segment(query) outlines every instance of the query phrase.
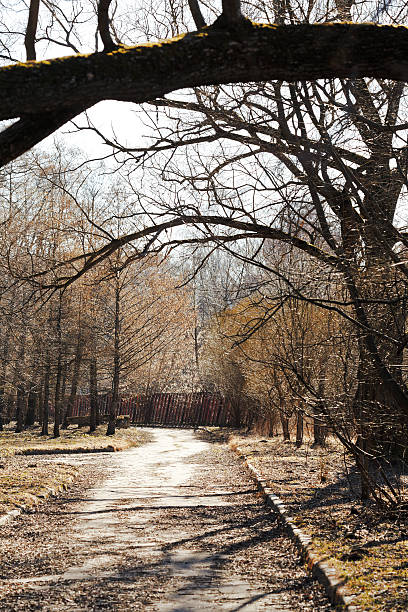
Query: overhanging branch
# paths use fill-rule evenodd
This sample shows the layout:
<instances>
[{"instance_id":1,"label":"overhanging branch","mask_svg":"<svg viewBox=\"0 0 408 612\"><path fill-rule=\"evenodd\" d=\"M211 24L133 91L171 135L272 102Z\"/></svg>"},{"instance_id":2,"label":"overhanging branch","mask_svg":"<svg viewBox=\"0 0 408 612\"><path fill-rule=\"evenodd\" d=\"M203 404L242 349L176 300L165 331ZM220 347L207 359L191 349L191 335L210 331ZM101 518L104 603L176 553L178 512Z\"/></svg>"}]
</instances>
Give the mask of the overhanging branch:
<instances>
[{"instance_id":1,"label":"overhanging branch","mask_svg":"<svg viewBox=\"0 0 408 612\"><path fill-rule=\"evenodd\" d=\"M60 276L49 285L40 280L48 275L49 269L32 275L25 279L37 284L44 289L56 287L66 288L119 249L130 243L144 239L148 240L148 246L140 253L148 254L153 242L158 240L162 234L174 228L187 225L209 227L228 228L239 232L238 239L248 238L277 240L292 245L302 251L316 258L323 263L337 270L343 270L343 264L337 257L298 237L289 234L279 229L256 223L215 215L206 215L194 214L180 216L142 229L112 240L99 249L73 257L56 265L54 271L79 265L80 269L74 272L68 271L68 276ZM224 237L220 235L212 236L210 231L210 237L204 239L205 243L214 240L232 241L237 239L237 235ZM188 241L184 239L174 241L170 239L164 242L160 249L180 243L185 245ZM200 243L200 238L193 238L192 243Z\"/></svg>"},{"instance_id":2,"label":"overhanging branch","mask_svg":"<svg viewBox=\"0 0 408 612\"><path fill-rule=\"evenodd\" d=\"M72 56L39 62L29 62L0 68L0 119L40 116L50 112L63 113L67 120L74 117L78 108L85 109L102 100L110 99L140 103L162 96L176 89L206 85L279 79L285 81L312 80L322 78L358 78L366 76L408 81L408 28L370 24L262 25L243 20L239 26L229 29L216 25L162 42L122 48L109 52Z\"/></svg>"},{"instance_id":3,"label":"overhanging branch","mask_svg":"<svg viewBox=\"0 0 408 612\"><path fill-rule=\"evenodd\" d=\"M89 106L104 99L144 102L179 88L216 84L276 79L290 81L342 77L358 78L367 76L408 81L408 27L378 26L374 24L327 24L278 26L253 24L246 20L246 25L233 31L210 27L162 42L121 48L112 52L72 56L39 62L27 62L0 68L0 119L14 118L23 114L36 113L85 104Z\"/></svg>"},{"instance_id":4,"label":"overhanging branch","mask_svg":"<svg viewBox=\"0 0 408 612\"><path fill-rule=\"evenodd\" d=\"M0 167L1 167L20 156L48 136L52 134L73 117L82 112L85 108L79 107L56 111L23 117L7 128L0 133Z\"/></svg>"}]
</instances>

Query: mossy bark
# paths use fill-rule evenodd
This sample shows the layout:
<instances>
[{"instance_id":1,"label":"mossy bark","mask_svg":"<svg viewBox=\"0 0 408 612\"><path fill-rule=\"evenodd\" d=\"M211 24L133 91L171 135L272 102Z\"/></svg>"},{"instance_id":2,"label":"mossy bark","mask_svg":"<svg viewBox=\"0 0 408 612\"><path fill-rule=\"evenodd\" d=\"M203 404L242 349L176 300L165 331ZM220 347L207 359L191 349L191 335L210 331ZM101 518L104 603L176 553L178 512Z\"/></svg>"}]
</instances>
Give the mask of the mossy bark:
<instances>
[{"instance_id":1,"label":"mossy bark","mask_svg":"<svg viewBox=\"0 0 408 612\"><path fill-rule=\"evenodd\" d=\"M177 89L197 86L278 79L286 81L311 80L322 78L356 78L367 76L408 81L408 28L402 27L347 23L282 25L256 24L244 19L232 27L220 20L211 26L161 42L120 48L110 52L71 56L38 62L19 63L0 68L0 120L20 117L21 121L0 133L0 163L4 164L21 154L20 140L25 140L27 149L83 110L102 100L110 99L142 103L164 95ZM31 127L31 135L27 137L28 123Z\"/></svg>"}]
</instances>

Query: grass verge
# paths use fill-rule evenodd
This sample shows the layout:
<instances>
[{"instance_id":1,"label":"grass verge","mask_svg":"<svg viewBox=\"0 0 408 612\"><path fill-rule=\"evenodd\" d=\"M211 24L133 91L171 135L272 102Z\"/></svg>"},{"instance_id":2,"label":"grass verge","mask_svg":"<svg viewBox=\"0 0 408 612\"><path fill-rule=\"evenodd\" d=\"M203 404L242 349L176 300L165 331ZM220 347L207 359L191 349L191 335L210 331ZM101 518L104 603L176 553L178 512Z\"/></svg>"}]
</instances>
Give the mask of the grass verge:
<instances>
[{"instance_id":1,"label":"grass verge","mask_svg":"<svg viewBox=\"0 0 408 612\"><path fill-rule=\"evenodd\" d=\"M56 493L69 485L79 472L77 468L71 465L54 463L51 470L49 464L41 464L25 461L21 463L11 461L0 464L0 516L12 510L20 508L26 510L33 510L39 503L50 495Z\"/></svg>"},{"instance_id":2,"label":"grass verge","mask_svg":"<svg viewBox=\"0 0 408 612\"><path fill-rule=\"evenodd\" d=\"M7 426L4 431L0 433L0 458L15 455L54 454L72 452L94 452L122 450L145 443L148 439L147 432L132 427L127 429L117 429L115 436L106 436L106 425L100 425L94 433L88 433L86 428L80 428L71 425L68 429L61 429L61 434L58 439L51 436L42 436L40 427L34 427L17 434L13 430L12 426Z\"/></svg>"},{"instance_id":3,"label":"grass verge","mask_svg":"<svg viewBox=\"0 0 408 612\"><path fill-rule=\"evenodd\" d=\"M353 603L358 609L373 612L408 610L408 522L406 516L387 516L379 514L373 506L359 504L358 496L358 477L352 465L336 442L329 439L327 448L314 448L308 441L298 450L293 442L284 442L281 437L268 438L234 432L228 437L232 448L238 447L257 469L276 495L282 499L298 526L313 539L312 547L315 553L335 568L338 576L345 579L347 593L354 596ZM225 439L225 431L220 434Z\"/></svg>"}]
</instances>

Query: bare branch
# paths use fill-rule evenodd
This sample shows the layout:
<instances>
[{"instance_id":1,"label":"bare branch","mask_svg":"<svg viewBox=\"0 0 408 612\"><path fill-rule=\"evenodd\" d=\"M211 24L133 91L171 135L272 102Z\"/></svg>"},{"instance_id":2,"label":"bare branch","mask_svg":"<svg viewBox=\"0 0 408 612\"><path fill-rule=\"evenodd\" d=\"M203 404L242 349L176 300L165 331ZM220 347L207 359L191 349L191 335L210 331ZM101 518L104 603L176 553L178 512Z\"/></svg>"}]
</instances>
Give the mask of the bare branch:
<instances>
[{"instance_id":1,"label":"bare branch","mask_svg":"<svg viewBox=\"0 0 408 612\"><path fill-rule=\"evenodd\" d=\"M197 29L200 29L206 26L206 24L201 11L199 4L199 0L188 0L190 10Z\"/></svg>"},{"instance_id":2,"label":"bare branch","mask_svg":"<svg viewBox=\"0 0 408 612\"><path fill-rule=\"evenodd\" d=\"M215 226L234 229L240 232L238 236L217 236L216 241L231 242L237 239L250 238L278 240L285 243L292 244L303 252L315 257L320 261L338 271L343 270L343 265L336 256L331 255L316 245L310 243L296 236L292 236L284 231L258 223L248 222L216 215L208 215L194 214L190 215L180 214L177 218L152 225L137 231L112 240L100 248L74 257L55 265L54 271L81 263L83 264L79 270L65 276L58 277L56 281L49 284L38 281L40 286L45 290L57 286L66 288L100 263L124 246L141 239L149 239L148 243L142 251L138 251L137 256L142 257L149 254L151 245L162 234L173 228L187 225L208 227ZM195 237L192 241L184 239L165 241L157 250L161 250L169 245L193 243L200 243L199 239ZM48 274L49 269L32 275L26 279L34 282ZM204 238L203 242L210 242L216 238L212 236ZM153 236L153 241L149 238Z\"/></svg>"},{"instance_id":3,"label":"bare branch","mask_svg":"<svg viewBox=\"0 0 408 612\"><path fill-rule=\"evenodd\" d=\"M30 4L28 21L26 30L25 39L26 57L27 61L36 60L35 44L38 21L39 8L40 0L31 0Z\"/></svg>"},{"instance_id":4,"label":"bare branch","mask_svg":"<svg viewBox=\"0 0 408 612\"><path fill-rule=\"evenodd\" d=\"M100 36L104 46L104 52L109 52L115 49L117 49L117 45L114 43L110 34L110 27L109 8L112 0L99 0L98 9L98 28Z\"/></svg>"}]
</instances>

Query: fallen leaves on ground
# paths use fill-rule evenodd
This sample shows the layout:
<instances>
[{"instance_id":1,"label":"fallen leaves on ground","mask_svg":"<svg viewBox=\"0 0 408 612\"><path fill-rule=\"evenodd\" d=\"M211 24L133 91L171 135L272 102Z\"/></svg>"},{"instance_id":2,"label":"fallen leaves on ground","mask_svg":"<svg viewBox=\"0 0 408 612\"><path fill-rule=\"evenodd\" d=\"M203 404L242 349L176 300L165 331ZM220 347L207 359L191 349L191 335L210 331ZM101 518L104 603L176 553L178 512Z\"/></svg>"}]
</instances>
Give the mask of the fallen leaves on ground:
<instances>
[{"instance_id":1,"label":"fallen leaves on ground","mask_svg":"<svg viewBox=\"0 0 408 612\"><path fill-rule=\"evenodd\" d=\"M340 577L346 579L347 591L355 596L354 605L365 611L404 611L408 609L408 520L402 516L389 517L379 514L374 507L361 505L359 501L359 479L353 464L336 441L329 438L326 448L313 447L310 439L299 449L291 442L285 441L279 436L266 439L256 435L232 432L230 438L230 444L235 450L237 446L258 470L276 495L281 498L298 526L313 539L313 549L322 558L327 558Z\"/></svg>"}]
</instances>

